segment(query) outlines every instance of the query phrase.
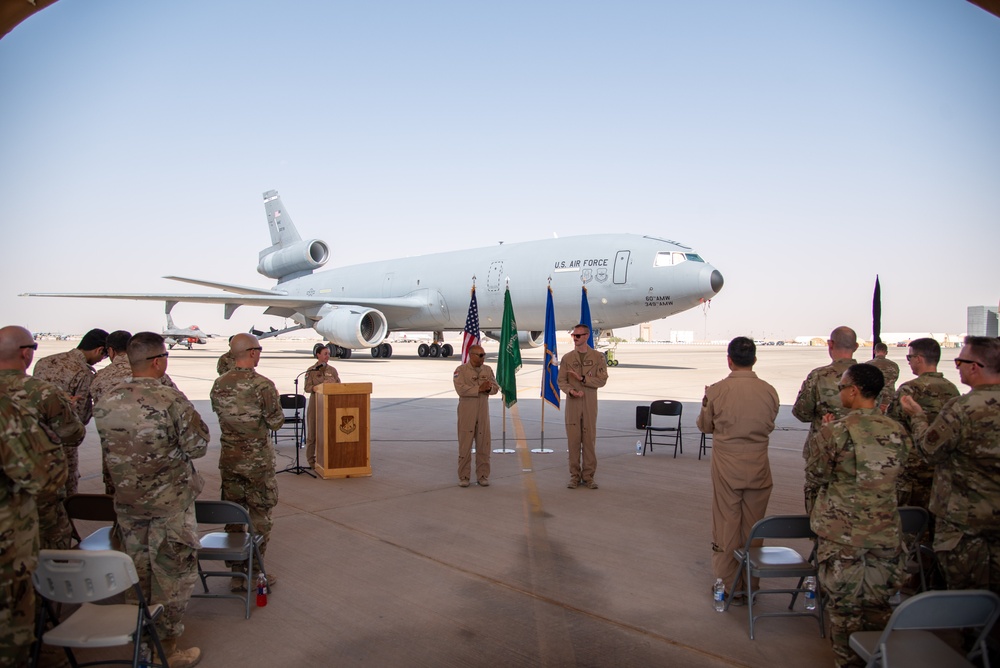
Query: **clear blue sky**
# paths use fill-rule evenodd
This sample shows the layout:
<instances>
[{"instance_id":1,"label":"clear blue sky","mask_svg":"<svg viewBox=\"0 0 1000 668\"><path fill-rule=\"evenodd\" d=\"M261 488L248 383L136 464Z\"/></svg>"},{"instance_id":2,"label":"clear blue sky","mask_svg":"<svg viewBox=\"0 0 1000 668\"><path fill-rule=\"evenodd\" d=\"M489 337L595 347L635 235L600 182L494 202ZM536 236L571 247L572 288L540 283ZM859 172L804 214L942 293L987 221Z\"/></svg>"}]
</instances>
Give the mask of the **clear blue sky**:
<instances>
[{"instance_id":1,"label":"clear blue sky","mask_svg":"<svg viewBox=\"0 0 1000 668\"><path fill-rule=\"evenodd\" d=\"M967 305L997 303L1000 294L1000 19L962 0L639 2L326 2L62 0L19 25L0 42L0 193L3 204L1 319L40 331L162 327L162 303L21 299L22 291L198 291L159 277L169 274L269 286L255 271L258 251L269 244L261 193L276 188L304 237L323 237L334 249L330 266L514 241L612 231L659 235L692 245L724 274L727 284L708 311L708 336L821 334L842 323L868 334L874 275L882 275L883 330L963 332ZM220 307L181 304L173 310L175 322L228 335L251 324L280 326L282 321L245 306L226 324ZM707 328L701 311L660 322L656 330Z\"/></svg>"}]
</instances>

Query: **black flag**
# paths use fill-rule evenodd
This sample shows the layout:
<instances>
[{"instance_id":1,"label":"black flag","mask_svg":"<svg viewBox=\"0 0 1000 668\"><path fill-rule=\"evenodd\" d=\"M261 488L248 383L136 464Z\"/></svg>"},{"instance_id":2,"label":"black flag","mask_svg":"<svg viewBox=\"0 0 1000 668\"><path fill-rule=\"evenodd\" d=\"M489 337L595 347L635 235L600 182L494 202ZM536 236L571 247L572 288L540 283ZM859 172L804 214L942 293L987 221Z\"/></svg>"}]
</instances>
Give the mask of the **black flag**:
<instances>
[{"instance_id":1,"label":"black flag","mask_svg":"<svg viewBox=\"0 0 1000 668\"><path fill-rule=\"evenodd\" d=\"M873 360L874 358L874 346L882 342L880 337L881 325L881 292L879 279L877 274L874 290L872 306L872 314L873 322L872 326L873 334Z\"/></svg>"}]
</instances>

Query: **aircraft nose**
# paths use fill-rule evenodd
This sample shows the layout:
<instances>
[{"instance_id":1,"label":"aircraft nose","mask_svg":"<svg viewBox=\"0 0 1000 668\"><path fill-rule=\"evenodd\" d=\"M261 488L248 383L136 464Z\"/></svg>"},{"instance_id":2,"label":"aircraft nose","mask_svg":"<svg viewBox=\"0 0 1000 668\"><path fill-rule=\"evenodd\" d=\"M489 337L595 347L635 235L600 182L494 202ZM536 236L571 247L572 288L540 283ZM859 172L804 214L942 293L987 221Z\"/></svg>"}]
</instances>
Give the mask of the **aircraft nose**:
<instances>
[{"instance_id":1,"label":"aircraft nose","mask_svg":"<svg viewBox=\"0 0 1000 668\"><path fill-rule=\"evenodd\" d=\"M714 293L720 292L724 284L724 279L721 273L717 270L713 270L710 277L710 284L712 289Z\"/></svg>"}]
</instances>

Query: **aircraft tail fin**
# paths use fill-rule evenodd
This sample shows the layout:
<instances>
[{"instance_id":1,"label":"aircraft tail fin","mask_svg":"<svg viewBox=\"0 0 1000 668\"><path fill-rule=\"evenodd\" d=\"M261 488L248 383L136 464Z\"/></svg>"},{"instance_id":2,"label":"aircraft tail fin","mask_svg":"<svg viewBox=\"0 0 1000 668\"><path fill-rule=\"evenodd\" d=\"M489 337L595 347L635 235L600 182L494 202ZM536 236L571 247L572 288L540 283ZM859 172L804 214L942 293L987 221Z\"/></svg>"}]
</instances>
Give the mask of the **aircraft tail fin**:
<instances>
[{"instance_id":1,"label":"aircraft tail fin","mask_svg":"<svg viewBox=\"0 0 1000 668\"><path fill-rule=\"evenodd\" d=\"M170 313L167 313L166 316L167 323L166 324L168 330L172 330L175 329L175 326Z\"/></svg>"},{"instance_id":2,"label":"aircraft tail fin","mask_svg":"<svg viewBox=\"0 0 1000 668\"><path fill-rule=\"evenodd\" d=\"M330 256L329 248L326 243L318 239L302 240L288 213L284 209L279 195L276 190L270 190L263 193L267 218L272 245L259 252L258 272L267 277L276 279L280 283L309 274L326 263Z\"/></svg>"},{"instance_id":3,"label":"aircraft tail fin","mask_svg":"<svg viewBox=\"0 0 1000 668\"><path fill-rule=\"evenodd\" d=\"M302 240L290 216L283 206L277 190L270 190L263 193L268 224L273 250L283 249Z\"/></svg>"}]
</instances>

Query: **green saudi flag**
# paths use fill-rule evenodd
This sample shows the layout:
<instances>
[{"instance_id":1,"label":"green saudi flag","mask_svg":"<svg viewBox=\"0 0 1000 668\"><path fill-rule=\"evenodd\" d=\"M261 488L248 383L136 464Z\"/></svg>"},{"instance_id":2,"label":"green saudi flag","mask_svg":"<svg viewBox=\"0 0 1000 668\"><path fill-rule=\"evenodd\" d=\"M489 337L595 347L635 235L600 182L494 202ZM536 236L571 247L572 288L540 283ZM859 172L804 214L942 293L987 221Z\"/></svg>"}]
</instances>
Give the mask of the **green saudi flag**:
<instances>
[{"instance_id":1,"label":"green saudi flag","mask_svg":"<svg viewBox=\"0 0 1000 668\"><path fill-rule=\"evenodd\" d=\"M497 380L500 387L505 404L508 408L517 402L516 381L516 372L522 366L517 327L514 315L510 294L508 286L505 295L501 332L497 376Z\"/></svg>"}]
</instances>

